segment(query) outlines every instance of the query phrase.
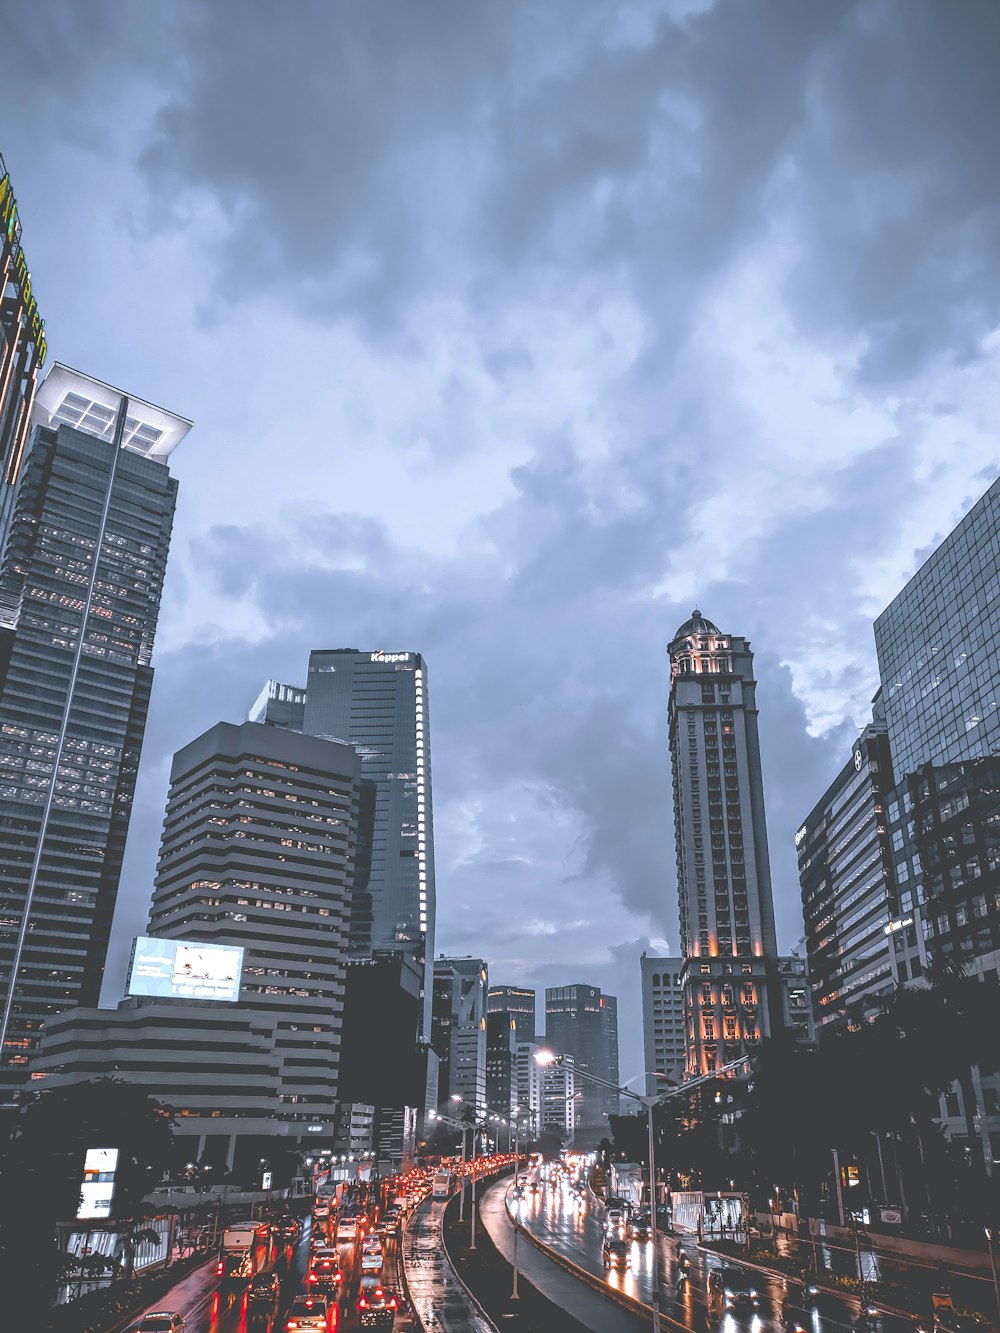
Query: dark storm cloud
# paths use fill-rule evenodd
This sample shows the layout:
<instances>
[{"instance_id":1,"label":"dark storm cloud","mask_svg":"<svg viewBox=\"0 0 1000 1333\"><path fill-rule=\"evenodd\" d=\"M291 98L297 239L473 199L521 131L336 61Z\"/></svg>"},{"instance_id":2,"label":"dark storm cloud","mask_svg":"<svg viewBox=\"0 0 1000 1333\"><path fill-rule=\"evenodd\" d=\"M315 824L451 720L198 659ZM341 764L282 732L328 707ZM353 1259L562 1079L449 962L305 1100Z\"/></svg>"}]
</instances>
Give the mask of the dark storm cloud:
<instances>
[{"instance_id":1,"label":"dark storm cloud","mask_svg":"<svg viewBox=\"0 0 1000 1333\"><path fill-rule=\"evenodd\" d=\"M48 3L11 11L5 89L14 141L2 145L16 179L53 353L195 416L198 430L176 455L181 494L119 934L145 914L170 753L222 717L239 718L267 676L300 682L312 646L417 647L430 661L441 948L486 953L508 980L595 981L635 1006L636 955L649 936L677 942L666 724L666 642L694 604L755 647L778 933L786 948L801 934L792 834L845 757L875 684L870 622L924 549L995 475L998 184L993 127L999 119L998 12L991 0L803 4L798 0L614 0L468 4L465 0L157 5Z\"/></svg>"}]
</instances>

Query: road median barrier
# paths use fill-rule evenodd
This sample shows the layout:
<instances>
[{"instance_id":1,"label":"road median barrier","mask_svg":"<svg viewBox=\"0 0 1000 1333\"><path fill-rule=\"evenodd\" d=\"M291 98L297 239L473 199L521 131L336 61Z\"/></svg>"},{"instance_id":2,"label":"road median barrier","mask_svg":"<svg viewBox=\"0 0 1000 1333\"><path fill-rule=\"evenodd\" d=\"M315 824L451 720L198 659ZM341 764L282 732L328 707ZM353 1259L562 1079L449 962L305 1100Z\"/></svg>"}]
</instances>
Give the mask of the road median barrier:
<instances>
[{"instance_id":1,"label":"road median barrier","mask_svg":"<svg viewBox=\"0 0 1000 1333\"><path fill-rule=\"evenodd\" d=\"M519 1222L512 1210L508 1193L505 1197L505 1206L508 1218L514 1227L538 1250L547 1258L598 1293L636 1316L652 1322L653 1308L634 1297L610 1287L602 1278L579 1265L545 1243L525 1225ZM659 1318L662 1329L673 1330L677 1333L692 1333L692 1327L674 1319L661 1311Z\"/></svg>"}]
</instances>

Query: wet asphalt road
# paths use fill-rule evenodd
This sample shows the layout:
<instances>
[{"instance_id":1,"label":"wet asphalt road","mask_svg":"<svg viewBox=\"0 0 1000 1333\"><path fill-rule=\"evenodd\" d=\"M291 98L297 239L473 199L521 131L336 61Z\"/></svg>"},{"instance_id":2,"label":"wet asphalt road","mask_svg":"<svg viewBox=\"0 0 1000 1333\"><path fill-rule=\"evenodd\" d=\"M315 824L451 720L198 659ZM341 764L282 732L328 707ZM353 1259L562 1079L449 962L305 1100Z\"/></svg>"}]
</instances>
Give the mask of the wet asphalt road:
<instances>
[{"instance_id":1,"label":"wet asphalt road","mask_svg":"<svg viewBox=\"0 0 1000 1333\"><path fill-rule=\"evenodd\" d=\"M459 1282L455 1279L451 1265L444 1251L441 1229L445 1203L428 1200L417 1207L403 1240L405 1264L411 1297L425 1328L443 1333L491 1333L491 1324L483 1319Z\"/></svg>"},{"instance_id":2,"label":"wet asphalt road","mask_svg":"<svg viewBox=\"0 0 1000 1333\"><path fill-rule=\"evenodd\" d=\"M307 1219L303 1236L297 1244L272 1245L265 1266L278 1272L281 1279L281 1298L275 1306L248 1305L245 1283L227 1292L218 1289L214 1262L184 1279L150 1308L178 1311L185 1316L185 1333L280 1333L284 1328L288 1310L295 1295L303 1292L310 1250L311 1225ZM358 1328L358 1301L362 1286L359 1248L343 1245L340 1249L344 1281L339 1302L338 1331ZM386 1264L380 1277L364 1276L364 1286L374 1286L381 1282L389 1289L399 1291L401 1286L397 1268L399 1257L397 1241L390 1240L385 1243ZM401 1311L396 1317L393 1333L409 1333L415 1326L409 1313ZM137 1318L128 1325L129 1330L140 1322Z\"/></svg>"},{"instance_id":3,"label":"wet asphalt road","mask_svg":"<svg viewBox=\"0 0 1000 1333\"><path fill-rule=\"evenodd\" d=\"M663 1312L703 1333L783 1333L781 1309L786 1290L785 1281L751 1270L760 1299L757 1309L748 1307L726 1312L708 1298L709 1269L725 1267L730 1262L697 1249L696 1237L657 1234L662 1280L666 1289L661 1305ZM517 1206L521 1223L547 1245L623 1292L650 1305L653 1293L652 1242L631 1242L629 1266L625 1272L606 1272L602 1262L603 1209L587 1195L575 1196L565 1184L539 1184L538 1194L529 1190ZM807 1317L810 1333L847 1333L857 1327L856 1303L821 1294ZM680 1243L692 1262L687 1282L675 1284L677 1248ZM888 1318L880 1321L875 1333L909 1333L909 1322Z\"/></svg>"}]
</instances>

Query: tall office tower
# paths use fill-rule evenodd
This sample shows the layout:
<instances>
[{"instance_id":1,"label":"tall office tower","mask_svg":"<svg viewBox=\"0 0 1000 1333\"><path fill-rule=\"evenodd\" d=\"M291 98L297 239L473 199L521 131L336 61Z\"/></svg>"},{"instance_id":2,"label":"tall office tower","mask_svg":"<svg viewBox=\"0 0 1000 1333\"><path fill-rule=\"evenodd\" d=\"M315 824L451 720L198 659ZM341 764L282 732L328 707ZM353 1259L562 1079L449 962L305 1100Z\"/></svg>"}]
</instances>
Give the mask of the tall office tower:
<instances>
[{"instance_id":1,"label":"tall office tower","mask_svg":"<svg viewBox=\"0 0 1000 1333\"><path fill-rule=\"evenodd\" d=\"M878 721L866 727L852 748L851 756L795 835L813 1006L819 1027L857 1021L878 1010L884 996L895 987L886 924L899 915L886 808L895 783L885 722Z\"/></svg>"},{"instance_id":2,"label":"tall office tower","mask_svg":"<svg viewBox=\"0 0 1000 1333\"><path fill-rule=\"evenodd\" d=\"M150 926L160 939L233 946L244 951L238 998L185 999L198 986L150 941L136 943L129 995L113 1010L76 1008L50 1019L30 1069L39 1086L54 1088L99 1077L117 1077L138 1085L176 1113L176 1133L191 1141L190 1156L230 1167L254 1165L277 1135L293 1143L332 1147L335 1142L348 899L355 833L359 760L351 748L247 723L240 727L221 723L175 754ZM208 972L217 956L207 952L197 962ZM414 1008L420 986L413 980Z\"/></svg>"},{"instance_id":3,"label":"tall office tower","mask_svg":"<svg viewBox=\"0 0 1000 1333\"><path fill-rule=\"evenodd\" d=\"M487 999L487 1057L486 1090L487 1104L490 1111L507 1116L517 1106L516 1093L516 1054L518 1042L535 1041L535 1012L536 1002L534 989L507 985L490 987Z\"/></svg>"},{"instance_id":4,"label":"tall office tower","mask_svg":"<svg viewBox=\"0 0 1000 1333\"><path fill-rule=\"evenodd\" d=\"M437 1104L442 1105L455 1097L482 1116L486 1109L486 1000L488 985L487 965L484 960L470 957L446 958L442 956L434 962L433 1000L431 1042L439 1061Z\"/></svg>"},{"instance_id":5,"label":"tall office tower","mask_svg":"<svg viewBox=\"0 0 1000 1333\"><path fill-rule=\"evenodd\" d=\"M709 1072L748 1053L769 1032L780 1023L780 1000L775 979L776 939L766 829L752 651L746 639L723 633L696 609L670 642L669 742L672 768L676 849L687 1042L686 1061L688 1076Z\"/></svg>"},{"instance_id":6,"label":"tall office tower","mask_svg":"<svg viewBox=\"0 0 1000 1333\"><path fill-rule=\"evenodd\" d=\"M609 1081L618 1085L620 1081L617 998L606 993L602 993L602 1010L605 1046L605 1066L609 1072ZM620 1114L620 1099L618 1094L609 1090L605 1094L605 1115Z\"/></svg>"},{"instance_id":7,"label":"tall office tower","mask_svg":"<svg viewBox=\"0 0 1000 1333\"><path fill-rule=\"evenodd\" d=\"M640 960L643 1015L644 1061L648 1073L646 1091L649 1096L667 1085L651 1076L658 1072L679 1081L685 1060L685 1025L682 980L683 961L680 957L651 956L643 952Z\"/></svg>"},{"instance_id":8,"label":"tall office tower","mask_svg":"<svg viewBox=\"0 0 1000 1333\"><path fill-rule=\"evenodd\" d=\"M305 705L306 693L304 689L280 683L272 679L267 681L260 694L248 712L247 721L294 731L302 732L304 728Z\"/></svg>"},{"instance_id":9,"label":"tall office tower","mask_svg":"<svg viewBox=\"0 0 1000 1333\"><path fill-rule=\"evenodd\" d=\"M488 1111L506 1117L510 1115L514 1102L514 1071L516 1044L516 1024L509 1014L500 1011L486 1013L486 1105Z\"/></svg>"},{"instance_id":10,"label":"tall office tower","mask_svg":"<svg viewBox=\"0 0 1000 1333\"><path fill-rule=\"evenodd\" d=\"M541 1091L543 1070L534 1057L543 1047L535 1041L516 1040L514 1053L513 1098L512 1114L522 1127L522 1144L528 1138L537 1138L541 1130Z\"/></svg>"},{"instance_id":11,"label":"tall office tower","mask_svg":"<svg viewBox=\"0 0 1000 1333\"><path fill-rule=\"evenodd\" d=\"M534 989L508 985L497 985L489 987L488 1000L488 1013L504 1013L514 1020L519 1040L534 1040L536 1032L536 997Z\"/></svg>"},{"instance_id":12,"label":"tall office tower","mask_svg":"<svg viewBox=\"0 0 1000 1333\"><path fill-rule=\"evenodd\" d=\"M244 947L241 1001L275 1024L274 1052L280 1066L277 1119L293 1132L300 1122L332 1120L336 1104L346 963L346 933L357 824L359 761L353 748L275 728L219 723L174 756L149 926L154 936Z\"/></svg>"},{"instance_id":13,"label":"tall office tower","mask_svg":"<svg viewBox=\"0 0 1000 1333\"><path fill-rule=\"evenodd\" d=\"M426 1073L413 1040L423 1004L423 975L414 960L392 952L376 954L373 958L348 962L343 1019L339 1095L345 1102L371 1105L374 1113L375 1147L386 1168L413 1157L412 1131L417 1113L424 1109Z\"/></svg>"},{"instance_id":14,"label":"tall office tower","mask_svg":"<svg viewBox=\"0 0 1000 1333\"><path fill-rule=\"evenodd\" d=\"M30 417L37 376L46 356L45 330L32 289L30 271L21 244L21 228L10 178L3 160L0 155L0 539L5 530L14 486L18 478L28 436Z\"/></svg>"},{"instance_id":15,"label":"tall office tower","mask_svg":"<svg viewBox=\"0 0 1000 1333\"><path fill-rule=\"evenodd\" d=\"M542 1133L548 1132L557 1135L567 1146L573 1144L580 1122L580 1111L581 1095L577 1087L586 1088L586 1080L577 1080L572 1058L560 1063L542 1067L540 1083L540 1128Z\"/></svg>"},{"instance_id":16,"label":"tall office tower","mask_svg":"<svg viewBox=\"0 0 1000 1333\"><path fill-rule=\"evenodd\" d=\"M153 675L150 663L171 531L177 485L166 465L171 452L190 428L190 422L56 363L36 393L28 442L14 490L0 562L0 862L3 866L0 953L3 1009L0 1018L0 1101L12 1103L46 1018L74 1005L98 1002Z\"/></svg>"},{"instance_id":17,"label":"tall office tower","mask_svg":"<svg viewBox=\"0 0 1000 1333\"><path fill-rule=\"evenodd\" d=\"M1000 568L1000 479L996 480L875 621L874 628L882 695L894 770L899 781L928 763L940 764L975 759L1000 752L1000 672L997 667L1000 632Z\"/></svg>"},{"instance_id":18,"label":"tall office tower","mask_svg":"<svg viewBox=\"0 0 1000 1333\"><path fill-rule=\"evenodd\" d=\"M361 757L363 783L357 878L352 899L350 946L352 957L366 957L385 949L406 953L421 964L425 977L422 1037L430 1033L435 897L427 680L426 666L420 653L341 649L312 651L309 661L303 728L306 733L355 745Z\"/></svg>"},{"instance_id":19,"label":"tall office tower","mask_svg":"<svg viewBox=\"0 0 1000 1333\"><path fill-rule=\"evenodd\" d=\"M613 996L604 997L599 988L581 984L546 989L546 1043L556 1053L570 1056L578 1070L618 1086L616 1003ZM575 1126L584 1129L607 1129L607 1114L619 1112L617 1098L609 1091L582 1077L579 1082L575 1120ZM608 1001L615 1006L614 1043L610 1041L611 1025L605 1011Z\"/></svg>"}]
</instances>

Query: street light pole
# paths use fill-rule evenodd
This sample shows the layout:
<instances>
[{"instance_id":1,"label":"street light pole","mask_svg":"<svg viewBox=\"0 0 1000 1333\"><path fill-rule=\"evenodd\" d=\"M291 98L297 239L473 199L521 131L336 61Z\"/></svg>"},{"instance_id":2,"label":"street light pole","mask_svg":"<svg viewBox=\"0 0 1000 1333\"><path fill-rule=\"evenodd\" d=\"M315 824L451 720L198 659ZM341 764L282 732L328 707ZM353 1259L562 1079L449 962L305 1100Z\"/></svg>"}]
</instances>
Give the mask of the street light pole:
<instances>
[{"instance_id":1,"label":"street light pole","mask_svg":"<svg viewBox=\"0 0 1000 1333\"><path fill-rule=\"evenodd\" d=\"M655 1096L637 1094L630 1089L602 1079L574 1065L574 1074L598 1085L607 1088L644 1106L647 1112L652 1258L652 1281L653 1285L652 1324L653 1333L660 1333L660 1276L659 1249L656 1226L656 1203L653 1116L654 1107L701 1084L746 1065L747 1061L746 1057L726 1064L709 1074L701 1075ZM545 1050L535 1052L535 1061L543 1065L561 1063L566 1057ZM648 1074L657 1075L655 1071L644 1071Z\"/></svg>"},{"instance_id":2,"label":"street light pole","mask_svg":"<svg viewBox=\"0 0 1000 1333\"><path fill-rule=\"evenodd\" d=\"M519 1227L516 1212L513 1221L514 1228L513 1251L513 1284L511 1296L512 1300L519 1300L518 1283L518 1263L517 1252ZM515 1177L514 1181L515 1203L515 1210L517 1205L517 1190L519 1186L520 1127L520 1122L516 1122L515 1127L514 1149L515 1155Z\"/></svg>"}]
</instances>

